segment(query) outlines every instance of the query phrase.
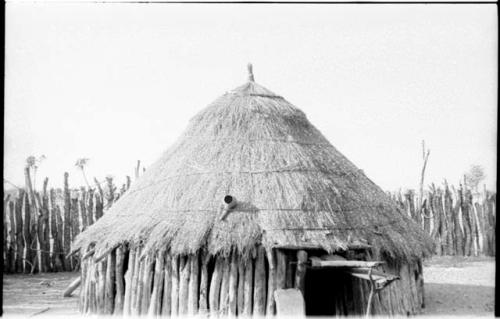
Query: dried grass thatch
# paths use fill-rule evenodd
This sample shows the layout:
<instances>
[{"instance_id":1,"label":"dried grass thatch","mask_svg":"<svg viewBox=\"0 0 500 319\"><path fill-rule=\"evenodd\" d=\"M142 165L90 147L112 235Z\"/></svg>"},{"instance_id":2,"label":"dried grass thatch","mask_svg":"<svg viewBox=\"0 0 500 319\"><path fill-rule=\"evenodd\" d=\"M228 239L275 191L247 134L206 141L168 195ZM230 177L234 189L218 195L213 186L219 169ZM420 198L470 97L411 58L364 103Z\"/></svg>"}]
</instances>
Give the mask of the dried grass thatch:
<instances>
[{"instance_id":1,"label":"dried grass thatch","mask_svg":"<svg viewBox=\"0 0 500 319\"><path fill-rule=\"evenodd\" d=\"M387 195L334 147L327 140L307 119L304 113L283 98L256 83L250 78L249 82L222 96L192 118L186 131L104 216L76 239L73 250L95 244L97 253L121 243L142 243L146 252L164 248L175 254L190 254L203 248L211 254L228 254L233 248L244 254L252 252L259 243L267 247L320 248L330 252L368 245L377 253L382 253L389 258L410 260L427 255L431 248L430 242L416 224L401 212ZM223 219L223 199L228 193L238 200L237 206Z\"/></svg>"}]
</instances>

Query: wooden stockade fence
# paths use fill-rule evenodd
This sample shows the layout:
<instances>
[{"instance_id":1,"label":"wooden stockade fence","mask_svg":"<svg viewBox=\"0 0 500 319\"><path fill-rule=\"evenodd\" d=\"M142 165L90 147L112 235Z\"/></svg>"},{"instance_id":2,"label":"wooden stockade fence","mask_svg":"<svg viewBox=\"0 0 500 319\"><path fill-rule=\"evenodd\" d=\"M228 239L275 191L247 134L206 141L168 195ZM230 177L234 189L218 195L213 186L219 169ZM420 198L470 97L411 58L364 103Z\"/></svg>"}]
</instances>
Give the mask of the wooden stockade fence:
<instances>
[{"instance_id":1,"label":"wooden stockade fence","mask_svg":"<svg viewBox=\"0 0 500 319\"><path fill-rule=\"evenodd\" d=\"M421 202L413 190L391 194L392 197L409 216L420 225L425 232L431 236L435 243L435 254L440 255L479 256L495 256L496 198L496 193L491 193L485 189L481 192L475 192L468 188L461 185L457 188L450 186L445 182L441 188L432 184L424 194Z\"/></svg>"},{"instance_id":2,"label":"wooden stockade fence","mask_svg":"<svg viewBox=\"0 0 500 319\"><path fill-rule=\"evenodd\" d=\"M8 273L27 273L61 271L71 271L79 269L79 258L75 256L66 258L70 251L71 242L77 235L103 216L105 212L130 186L130 179L127 175L127 182L118 190L110 176L104 182L100 183L96 180L93 188L85 187L78 189L69 189L69 174L65 172L63 189L48 188L48 178L44 180L41 192L33 190L29 176L29 170L26 170L26 187L13 192L4 193L4 226L3 243L4 271Z\"/></svg>"},{"instance_id":3,"label":"wooden stockade fence","mask_svg":"<svg viewBox=\"0 0 500 319\"><path fill-rule=\"evenodd\" d=\"M9 273L26 273L60 271L71 271L79 269L79 260L76 256L67 258L73 238L100 218L105 212L130 186L130 178L118 189L110 176L101 184L96 180L93 188L69 189L69 175L65 172L63 189L48 188L48 179L44 180L41 192L34 191L27 180L27 187L4 195L4 270ZM433 185L426 191L421 204L415 191L392 193L391 196L409 216L419 224L434 239L436 255L484 256L495 256L496 194L483 190L480 194L460 185L458 189L445 183L441 189Z\"/></svg>"}]
</instances>

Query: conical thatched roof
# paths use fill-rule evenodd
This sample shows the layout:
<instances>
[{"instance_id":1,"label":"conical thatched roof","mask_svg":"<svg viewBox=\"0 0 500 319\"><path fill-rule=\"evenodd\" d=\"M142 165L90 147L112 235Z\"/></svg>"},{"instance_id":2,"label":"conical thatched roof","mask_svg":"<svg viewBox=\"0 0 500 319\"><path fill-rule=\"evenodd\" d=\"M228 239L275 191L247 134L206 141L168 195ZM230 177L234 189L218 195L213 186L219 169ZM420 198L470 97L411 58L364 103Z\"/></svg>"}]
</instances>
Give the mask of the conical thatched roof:
<instances>
[{"instance_id":1,"label":"conical thatched roof","mask_svg":"<svg viewBox=\"0 0 500 319\"><path fill-rule=\"evenodd\" d=\"M387 195L334 147L327 140L307 119L304 113L282 97L254 82L252 75L247 83L223 95L192 118L186 131L104 216L76 239L73 250L94 243L98 252L120 243L143 243L147 249L167 248L174 253L193 253L202 248L212 253L226 253L235 248L246 254L260 243L268 247L299 247L322 248L329 252L370 244L375 250L395 259L410 259L422 257L430 250L429 240L417 226L399 210ZM223 219L223 197L229 194L237 199L238 205Z\"/></svg>"}]
</instances>

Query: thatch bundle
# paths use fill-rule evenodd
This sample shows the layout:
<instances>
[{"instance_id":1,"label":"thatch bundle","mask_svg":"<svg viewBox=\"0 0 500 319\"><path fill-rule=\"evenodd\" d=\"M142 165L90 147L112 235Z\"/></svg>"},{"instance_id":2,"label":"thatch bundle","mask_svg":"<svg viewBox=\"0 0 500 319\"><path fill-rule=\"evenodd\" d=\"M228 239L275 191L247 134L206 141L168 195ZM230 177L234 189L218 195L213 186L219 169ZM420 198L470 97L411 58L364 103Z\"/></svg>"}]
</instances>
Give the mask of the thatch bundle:
<instances>
[{"instance_id":1,"label":"thatch bundle","mask_svg":"<svg viewBox=\"0 0 500 319\"><path fill-rule=\"evenodd\" d=\"M321 249L329 253L369 247L373 254L390 260L413 263L430 252L431 244L414 222L405 216L387 195L334 147L325 138L307 119L304 113L283 98L254 82L252 74L249 82L223 95L191 119L187 130L102 218L79 236L73 244L73 250L80 249L81 255L92 247L96 257L120 245L127 247L141 247L133 253L153 260L161 252L173 257L168 262L183 262L182 269L191 267L184 257L201 253L205 256L221 256L229 264L231 254L243 259L257 258L258 247L264 247L267 252L274 248L287 249ZM228 194L235 199L236 205L228 210L224 199ZM190 287L181 286L179 293ZM234 285L229 281L221 284Z\"/></svg>"}]
</instances>

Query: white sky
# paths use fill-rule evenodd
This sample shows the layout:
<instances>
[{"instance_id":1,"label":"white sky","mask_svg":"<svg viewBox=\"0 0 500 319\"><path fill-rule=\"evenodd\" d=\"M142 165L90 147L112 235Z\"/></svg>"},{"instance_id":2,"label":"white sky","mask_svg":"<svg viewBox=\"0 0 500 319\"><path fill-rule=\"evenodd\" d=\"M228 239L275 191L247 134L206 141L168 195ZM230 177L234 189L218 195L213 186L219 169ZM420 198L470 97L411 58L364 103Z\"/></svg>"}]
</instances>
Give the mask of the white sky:
<instances>
[{"instance_id":1,"label":"white sky","mask_svg":"<svg viewBox=\"0 0 500 319\"><path fill-rule=\"evenodd\" d=\"M256 81L298 106L336 147L384 189L417 188L421 164L421 139L431 150L426 181L440 183L446 178L455 185L471 164L481 164L486 170L488 188L494 188L496 181L497 89L497 5L270 5L242 5L55 3L6 3L5 132L5 179L23 185L23 168L26 156L46 154L47 158L40 167L39 177L48 176L53 186L62 186L63 171L70 172L70 185L82 184L83 180L74 165L77 158L89 157L88 176L102 178L109 174L121 179L127 174L132 176L136 160L141 159L147 167L179 136L193 115L223 93L246 82L246 62L253 62Z\"/></svg>"}]
</instances>

